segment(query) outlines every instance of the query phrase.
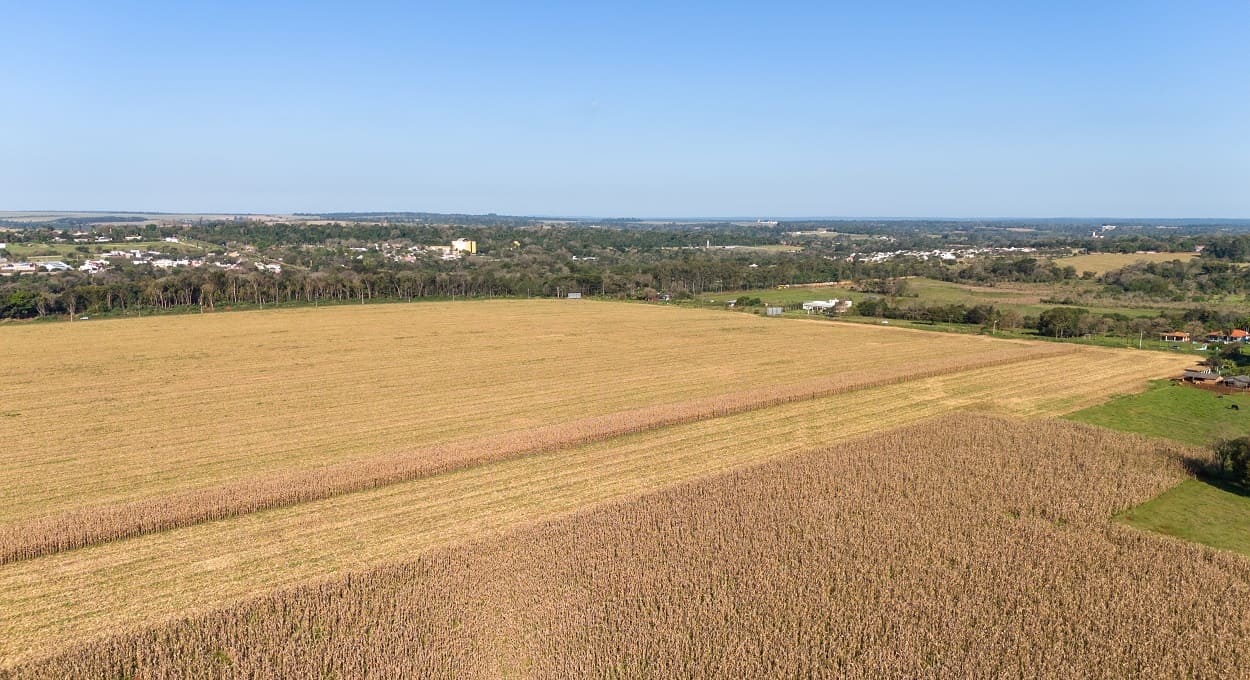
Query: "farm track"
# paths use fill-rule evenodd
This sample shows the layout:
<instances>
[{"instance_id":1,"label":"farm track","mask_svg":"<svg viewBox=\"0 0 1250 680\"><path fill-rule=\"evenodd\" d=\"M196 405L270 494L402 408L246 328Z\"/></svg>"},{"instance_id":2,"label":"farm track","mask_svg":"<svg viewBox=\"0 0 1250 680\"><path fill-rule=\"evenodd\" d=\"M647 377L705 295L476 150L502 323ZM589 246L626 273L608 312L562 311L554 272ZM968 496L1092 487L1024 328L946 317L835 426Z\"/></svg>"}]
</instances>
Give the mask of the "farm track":
<instances>
[{"instance_id":1,"label":"farm track","mask_svg":"<svg viewBox=\"0 0 1250 680\"><path fill-rule=\"evenodd\" d=\"M1131 391L1178 368L1178 357L1074 348L1062 354L872 387L649 430L571 448L493 462L410 481L0 566L0 658L3 664L48 653L68 639L82 640L262 594L272 589L416 555L435 547L476 539L515 525L561 516L592 505L645 493L716 472L752 464L957 410L975 410L1034 416L1058 415L1101 400L1111 392Z\"/></svg>"}]
</instances>

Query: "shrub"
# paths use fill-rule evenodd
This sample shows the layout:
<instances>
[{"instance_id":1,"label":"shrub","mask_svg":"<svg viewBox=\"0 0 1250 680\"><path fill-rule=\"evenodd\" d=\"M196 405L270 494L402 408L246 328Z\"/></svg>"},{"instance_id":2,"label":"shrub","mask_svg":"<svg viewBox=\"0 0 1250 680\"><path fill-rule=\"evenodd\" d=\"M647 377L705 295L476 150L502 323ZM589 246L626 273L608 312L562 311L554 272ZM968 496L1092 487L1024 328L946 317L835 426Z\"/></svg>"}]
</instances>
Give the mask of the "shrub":
<instances>
[{"instance_id":1,"label":"shrub","mask_svg":"<svg viewBox=\"0 0 1250 680\"><path fill-rule=\"evenodd\" d=\"M1222 478L1242 486L1250 487L1250 436L1220 441L1215 446L1217 473Z\"/></svg>"}]
</instances>

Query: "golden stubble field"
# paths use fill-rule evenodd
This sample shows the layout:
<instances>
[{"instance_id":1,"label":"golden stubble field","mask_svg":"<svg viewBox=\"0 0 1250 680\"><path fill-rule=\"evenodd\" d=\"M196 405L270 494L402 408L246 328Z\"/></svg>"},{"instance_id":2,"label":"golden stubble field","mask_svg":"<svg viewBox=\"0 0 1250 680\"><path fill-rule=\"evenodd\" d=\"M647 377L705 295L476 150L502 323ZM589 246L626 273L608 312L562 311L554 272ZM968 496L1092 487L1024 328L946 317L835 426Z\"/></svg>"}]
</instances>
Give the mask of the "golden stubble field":
<instances>
[{"instance_id":1,"label":"golden stubble field","mask_svg":"<svg viewBox=\"0 0 1250 680\"><path fill-rule=\"evenodd\" d=\"M447 443L468 456L439 469L412 468L406 476L238 512L214 522L192 517L165 530L0 564L0 665L49 653L65 645L254 597L274 589L382 564L697 478L961 409L1041 417L1069 412L1175 372L1189 360L1174 356L846 325L803 322L638 305L506 301L245 313L0 329L0 343L47 361L19 361L5 368L5 425L30 425L0 457L4 494L0 534L47 517L79 518L74 509L131 507L125 503L327 470L353 473L383 460L413 464ZM508 448L512 439L545 445ZM559 440L560 427L580 434Z\"/></svg>"},{"instance_id":2,"label":"golden stubble field","mask_svg":"<svg viewBox=\"0 0 1250 680\"><path fill-rule=\"evenodd\" d=\"M1184 262L1196 257L1195 253L1156 252L1152 253L1092 253L1054 259L1055 264L1062 266L1072 266L1079 272L1090 271L1101 274L1140 262L1158 263L1169 262L1176 260Z\"/></svg>"},{"instance_id":3,"label":"golden stubble field","mask_svg":"<svg viewBox=\"0 0 1250 680\"><path fill-rule=\"evenodd\" d=\"M416 449L424 446L516 432L639 408L857 373L872 381L880 371L918 371L930 363L1017 356L1055 349L973 338L779 322L752 316L584 301L486 301L449 304L385 305L188 316L0 328L6 361L0 368L0 422L7 443L0 455L0 524L84 506L110 504Z\"/></svg>"}]
</instances>

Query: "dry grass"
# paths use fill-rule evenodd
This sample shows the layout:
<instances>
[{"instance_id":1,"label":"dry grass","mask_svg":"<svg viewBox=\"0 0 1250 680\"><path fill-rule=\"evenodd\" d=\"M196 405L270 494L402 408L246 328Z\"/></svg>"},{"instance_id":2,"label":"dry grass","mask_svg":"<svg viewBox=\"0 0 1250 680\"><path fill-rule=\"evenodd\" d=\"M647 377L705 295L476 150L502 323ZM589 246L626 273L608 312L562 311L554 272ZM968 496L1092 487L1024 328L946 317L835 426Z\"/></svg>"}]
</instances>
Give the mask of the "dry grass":
<instances>
[{"instance_id":1,"label":"dry grass","mask_svg":"<svg viewBox=\"0 0 1250 680\"><path fill-rule=\"evenodd\" d=\"M485 535L521 523L558 516L594 504L654 490L679 482L963 408L1029 415L1056 415L1097 402L1111 392L1143 388L1147 379L1171 373L1181 359L1163 353L1126 353L1092 348L1075 348L1066 355L882 386L653 430L571 449L507 460L371 490L0 566L0 660L10 661L50 651L68 640L79 640L264 592L272 588L415 555L432 548Z\"/></svg>"},{"instance_id":2,"label":"dry grass","mask_svg":"<svg viewBox=\"0 0 1250 680\"><path fill-rule=\"evenodd\" d=\"M730 393L802 383L815 377L909 367L921 370L934 358L977 361L984 353L1030 355L1037 347L986 339L899 332L845 325L816 326L719 313L582 301L485 302L384 305L23 326L0 329L6 360L0 367L0 423L5 443L0 453L0 524L12 524L80 509L138 501L317 468L578 421L656 405L687 402Z\"/></svg>"},{"instance_id":3,"label":"dry grass","mask_svg":"<svg viewBox=\"0 0 1250 680\"><path fill-rule=\"evenodd\" d=\"M693 483L462 547L438 550L402 563L279 592L210 613L83 644L10 671L10 677L953 677L1234 677L1249 665L1250 561L1119 526L1110 517L1186 477L1174 455L1154 441L1061 421L1019 422L962 414Z\"/></svg>"},{"instance_id":4,"label":"dry grass","mask_svg":"<svg viewBox=\"0 0 1250 680\"><path fill-rule=\"evenodd\" d=\"M1175 260L1188 261L1197 255L1189 251L1189 253L1095 253L1059 258L1053 261L1060 266L1073 266L1078 272L1091 271L1101 274L1139 262L1169 262Z\"/></svg>"}]
</instances>

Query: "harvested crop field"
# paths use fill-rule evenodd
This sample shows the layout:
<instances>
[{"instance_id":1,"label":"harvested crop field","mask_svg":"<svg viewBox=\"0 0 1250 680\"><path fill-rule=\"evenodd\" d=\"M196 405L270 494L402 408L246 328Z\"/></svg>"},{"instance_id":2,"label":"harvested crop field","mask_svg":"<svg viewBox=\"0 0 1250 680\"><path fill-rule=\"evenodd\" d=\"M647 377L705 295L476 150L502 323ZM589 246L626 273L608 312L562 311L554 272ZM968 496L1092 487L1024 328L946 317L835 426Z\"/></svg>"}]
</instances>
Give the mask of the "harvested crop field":
<instances>
[{"instance_id":1,"label":"harvested crop field","mask_svg":"<svg viewBox=\"0 0 1250 680\"><path fill-rule=\"evenodd\" d=\"M1090 271L1101 274L1140 262L1158 263L1179 260L1184 262L1196 257L1196 253L1188 252L1181 253L1171 252L1152 252L1148 253L1093 253L1054 259L1055 264L1062 266L1072 266L1079 272Z\"/></svg>"},{"instance_id":2,"label":"harvested crop field","mask_svg":"<svg viewBox=\"0 0 1250 680\"><path fill-rule=\"evenodd\" d=\"M0 340L11 360L0 367L0 400L5 430L22 433L0 450L0 522L5 524L66 511L217 487L239 481L410 452L458 441L469 442L661 405L808 382L813 390L923 371L938 363L953 368L1056 350L1053 346L791 323L746 316L638 305L543 300L385 305L203 315L2 328Z\"/></svg>"},{"instance_id":3,"label":"harvested crop field","mask_svg":"<svg viewBox=\"0 0 1250 680\"><path fill-rule=\"evenodd\" d=\"M1112 392L1134 392L1190 363L1175 355L1024 342L639 305L506 301L243 313L0 329L0 340L33 352L42 333L46 360L3 367L9 423L30 427L0 459L0 667L44 658L71 643L144 628L173 617L201 615L284 588L393 563L683 483L952 412L971 410L1018 416L1055 416L1102 402Z\"/></svg>"},{"instance_id":4,"label":"harvested crop field","mask_svg":"<svg viewBox=\"0 0 1250 680\"><path fill-rule=\"evenodd\" d=\"M1177 358L1163 353L1144 353L1130 364L1120 352L1084 348L1062 356L921 379L656 429L584 445L487 464L365 491L0 566L0 659L52 648L64 639L89 637L111 630L262 593L274 587L413 555L437 546L473 539L517 524L554 517L596 504L654 490L676 483L961 409L1033 416L1057 415L1101 401L1109 388L1130 388L1171 367ZM1072 381L1069 376L1079 371L1098 380ZM100 591L115 594L106 601L92 596Z\"/></svg>"},{"instance_id":5,"label":"harvested crop field","mask_svg":"<svg viewBox=\"0 0 1250 680\"><path fill-rule=\"evenodd\" d=\"M1249 560L1121 526L1111 516L1187 478L1175 445L1063 421L1022 421L958 413L723 474L411 559L249 599L224 608L70 646L57 655L8 669L7 677L952 677L1233 677L1250 663Z\"/></svg>"}]
</instances>

